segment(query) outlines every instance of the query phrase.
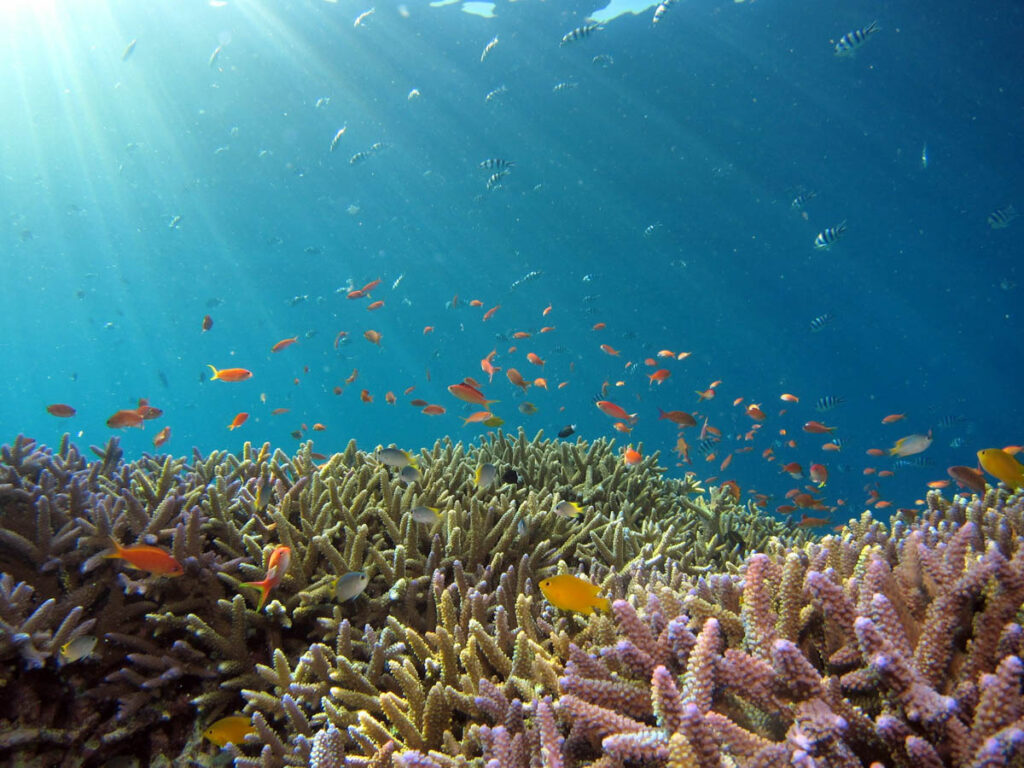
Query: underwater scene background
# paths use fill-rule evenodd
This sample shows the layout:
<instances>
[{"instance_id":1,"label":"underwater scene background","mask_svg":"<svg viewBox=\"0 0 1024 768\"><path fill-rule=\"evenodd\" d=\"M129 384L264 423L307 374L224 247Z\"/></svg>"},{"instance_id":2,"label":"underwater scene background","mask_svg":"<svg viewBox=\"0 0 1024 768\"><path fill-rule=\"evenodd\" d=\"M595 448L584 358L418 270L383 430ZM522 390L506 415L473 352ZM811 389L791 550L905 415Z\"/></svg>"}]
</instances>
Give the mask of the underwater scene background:
<instances>
[{"instance_id":1,"label":"underwater scene background","mask_svg":"<svg viewBox=\"0 0 1024 768\"><path fill-rule=\"evenodd\" d=\"M779 464L821 462L829 468L828 499L862 503L865 478L886 498L908 506L949 464L972 464L976 448L1019 441L1020 409L1013 352L1020 340L1017 227L989 228L985 217L1016 202L1022 98L1015 38L1022 9L1011 2L968 13L958 4L889 3L875 33L853 56L835 56L834 41L881 15L870 3L681 2L652 25L653 8L617 17L584 39L558 44L596 9L583 3L499 3L489 19L454 6L383 5L354 27L362 6L340 3L11 3L5 4L2 98L8 115L0 138L5 258L1 427L52 443L68 429L81 444L106 440L108 416L147 397L164 417L121 436L129 455L140 455L163 425L173 429L164 451L239 447L244 440L294 447L290 432L321 422L314 449L327 454L347 444L421 446L444 434L470 441L488 428L459 420L474 409L451 398L444 387L480 373L479 360L496 348L495 365L549 381L522 394L501 372L484 389L507 426L552 434L570 422L585 439L607 434L670 456L677 430L656 409L696 411L724 434L711 464L694 448L692 469L710 476L754 424L744 407L758 402L767 416L749 454L737 454L724 476L779 500L791 484ZM865 456L864 451L933 428L935 442L914 467ZM631 435L618 435L592 402L606 381L606 397L639 417ZM693 353L685 361L657 360L672 377L651 387L643 361L662 349ZM799 430L811 418L835 427L842 451L821 453L824 440ZM253 370L247 383L210 382L208 364ZM816 250L815 235L845 221L848 231L834 246ZM415 397L442 404L445 416L423 416L406 403ZM489 191L489 157L516 163ZM78 409L71 420L54 419L43 408L53 402ZM381 278L368 300L347 300L346 292ZM717 380L717 398L699 403L695 393ZM896 470L889 479L861 476L866 467ZM815 411L818 398L843 399L831 412ZM294 347L272 355L271 344L295 335ZM251 416L237 431L225 429L239 411ZM352 165L349 158L379 143L383 148ZM368 328L383 334L378 348L362 337ZM546 361L542 370L525 361L530 350ZM538 406L533 416L516 410L523 399ZM897 425L879 423L890 413L907 414Z\"/></svg>"},{"instance_id":2,"label":"underwater scene background","mask_svg":"<svg viewBox=\"0 0 1024 768\"><path fill-rule=\"evenodd\" d=\"M0 0L0 159L4 277L0 284L0 763L21 766L316 768L1023 768L1024 746L1024 469L1021 448L1018 183L1022 113L1018 4L664 1L603 9L577 2L156 2Z\"/></svg>"}]
</instances>

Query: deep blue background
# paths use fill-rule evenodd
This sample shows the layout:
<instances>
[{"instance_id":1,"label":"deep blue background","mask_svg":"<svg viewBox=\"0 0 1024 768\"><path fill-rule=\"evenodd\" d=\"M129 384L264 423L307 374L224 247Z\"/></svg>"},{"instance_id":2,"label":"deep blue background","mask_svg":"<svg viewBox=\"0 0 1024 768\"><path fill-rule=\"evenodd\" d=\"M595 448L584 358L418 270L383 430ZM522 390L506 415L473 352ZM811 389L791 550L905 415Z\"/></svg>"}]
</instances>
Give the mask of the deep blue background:
<instances>
[{"instance_id":1,"label":"deep blue background","mask_svg":"<svg viewBox=\"0 0 1024 768\"><path fill-rule=\"evenodd\" d=\"M1019 3L987 3L983 13L956 3L733 2L680 0L655 28L649 11L619 18L585 40L560 48L559 39L595 9L581 3L500 2L490 20L449 7L380 5L359 29L352 22L370 2L231 2L225 8L182 2L24 2L4 5L0 52L2 257L0 441L22 433L53 444L66 429L87 445L108 439L107 416L145 396L166 415L122 437L129 455L141 455L160 426L172 426L171 453L239 448L244 439L294 449L293 429L322 421L315 449L328 454L354 437L367 450L382 442L416 449L444 435L473 441L483 428L461 425L466 410L444 388L467 375L481 377L479 359L496 347L496 364L536 376L525 351L543 356L550 390L528 393L540 412L524 417L503 371L486 390L508 426L553 432L572 421L586 439L611 434L659 450L675 474L675 429L655 409L696 409L696 391L721 378L718 397L701 410L729 437L712 465L694 451L694 470L710 476L752 423L733 398L761 403L768 416L749 453L736 456L725 476L779 498L795 484L760 456L774 442L783 461L827 462L832 478L824 496L861 508L865 467L893 468L863 452L913 432L936 431L926 467L900 468L879 490L897 506L910 505L949 464L974 463L975 450L1022 441L1019 256L1024 220L990 231L985 216L1020 199L1022 94ZM608 397L640 415L632 437L620 436L590 402L604 381L619 381ZM661 387L649 388L642 359L662 348L693 352ZM877 18L880 29L853 58L836 58L830 41ZM844 451L826 454L799 426L812 417L837 426ZM490 156L517 162L500 191L488 192L479 162ZM385 307L373 314L343 294L379 276ZM208 381L206 365L251 367L255 378L235 385ZM827 253L811 247L817 231L846 219L849 233ZM400 393L413 384L417 395L449 409L442 417L421 416ZM512 331L556 327L506 353ZM74 405L77 417L58 421L43 410L54 401ZM817 191L803 218L789 204L800 189ZM836 410L818 415L812 403L824 394L846 399ZM386 148L358 166L348 159L377 141ZM360 378L339 397L330 392L357 366ZM270 345L294 334L301 342L273 356ZM819 334L808 323L827 311L836 319ZM239 410L253 416L235 433L225 428ZM512 292L511 283L533 269L544 275ZM384 334L380 350L361 338L368 327ZM780 392L802 397L781 418ZM501 42L484 63L480 51L495 34ZM780 428L799 441L796 449L781 447ZM907 412L903 423L879 424L891 412ZM484 95L503 84L508 93L488 104ZM331 342L341 329L351 340L335 352ZM598 53L614 57L607 69L591 63ZM622 350L617 359L598 350L600 342ZM480 315L495 303L502 306L486 324ZM347 124L334 153L329 140ZM199 333L206 312L215 327Z\"/></svg>"}]
</instances>

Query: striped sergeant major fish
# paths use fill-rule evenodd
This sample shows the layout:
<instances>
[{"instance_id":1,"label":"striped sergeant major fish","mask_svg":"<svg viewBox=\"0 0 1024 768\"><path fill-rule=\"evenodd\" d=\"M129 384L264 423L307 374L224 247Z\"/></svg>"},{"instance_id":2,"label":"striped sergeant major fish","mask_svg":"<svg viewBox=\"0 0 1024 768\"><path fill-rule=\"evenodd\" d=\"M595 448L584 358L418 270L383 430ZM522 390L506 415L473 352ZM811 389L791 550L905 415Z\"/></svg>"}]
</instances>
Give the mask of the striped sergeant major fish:
<instances>
[{"instance_id":1,"label":"striped sergeant major fish","mask_svg":"<svg viewBox=\"0 0 1024 768\"><path fill-rule=\"evenodd\" d=\"M834 48L835 55L843 57L848 57L853 55L867 40L871 35L878 31L877 21L872 21L870 24L862 28L853 30L845 34L835 43Z\"/></svg>"},{"instance_id":2,"label":"striped sergeant major fish","mask_svg":"<svg viewBox=\"0 0 1024 768\"><path fill-rule=\"evenodd\" d=\"M812 332L818 332L822 330L834 320L834 316L831 312L827 312L816 317L810 322L809 327Z\"/></svg>"},{"instance_id":3,"label":"striped sergeant major fish","mask_svg":"<svg viewBox=\"0 0 1024 768\"><path fill-rule=\"evenodd\" d=\"M349 160L350 165L355 165L368 159L378 152L384 149L385 145L380 142L376 142L367 150L358 152L351 156Z\"/></svg>"},{"instance_id":4,"label":"striped sergeant major fish","mask_svg":"<svg viewBox=\"0 0 1024 768\"><path fill-rule=\"evenodd\" d=\"M896 467L931 467L935 465L935 461L928 457L917 455L897 459L892 463Z\"/></svg>"},{"instance_id":5,"label":"striped sergeant major fish","mask_svg":"<svg viewBox=\"0 0 1024 768\"><path fill-rule=\"evenodd\" d=\"M1012 205L1007 205L996 210L989 214L986 220L989 227L993 229L1001 229L1005 228L1016 219L1019 215Z\"/></svg>"},{"instance_id":6,"label":"striped sergeant major fish","mask_svg":"<svg viewBox=\"0 0 1024 768\"><path fill-rule=\"evenodd\" d=\"M488 179L486 183L486 187L488 191L492 191L503 188L502 183L502 179L509 174L509 170L503 170L492 174Z\"/></svg>"},{"instance_id":7,"label":"striped sergeant major fish","mask_svg":"<svg viewBox=\"0 0 1024 768\"><path fill-rule=\"evenodd\" d=\"M846 222L845 220L837 226L833 227L827 227L816 235L814 242L814 247L820 250L829 248L837 242L846 232Z\"/></svg>"},{"instance_id":8,"label":"striped sergeant major fish","mask_svg":"<svg viewBox=\"0 0 1024 768\"><path fill-rule=\"evenodd\" d=\"M522 277L514 281L510 286L510 290L514 290L524 284L537 279L543 274L541 271L534 270L534 271L529 272Z\"/></svg>"},{"instance_id":9,"label":"striped sergeant major fish","mask_svg":"<svg viewBox=\"0 0 1024 768\"><path fill-rule=\"evenodd\" d=\"M652 24L658 24L663 16L668 10L670 6L674 4L676 0L662 0L657 6L653 15Z\"/></svg>"},{"instance_id":10,"label":"striped sergeant major fish","mask_svg":"<svg viewBox=\"0 0 1024 768\"><path fill-rule=\"evenodd\" d=\"M497 88L487 93L485 97L485 102L489 103L497 99L507 92L508 88L503 84Z\"/></svg>"},{"instance_id":11,"label":"striped sergeant major fish","mask_svg":"<svg viewBox=\"0 0 1024 768\"><path fill-rule=\"evenodd\" d=\"M797 194L791 202L791 208L794 210L801 210L810 201L817 197L817 193L814 191L808 191Z\"/></svg>"},{"instance_id":12,"label":"striped sergeant major fish","mask_svg":"<svg viewBox=\"0 0 1024 768\"><path fill-rule=\"evenodd\" d=\"M603 25L595 23L580 26L565 34L561 39L560 46L564 46L570 43L586 38L593 32L603 29Z\"/></svg>"},{"instance_id":13,"label":"striped sergeant major fish","mask_svg":"<svg viewBox=\"0 0 1024 768\"><path fill-rule=\"evenodd\" d=\"M497 45L499 41L498 36L495 36L485 47L482 52L480 59L480 61L482 64Z\"/></svg>"},{"instance_id":14,"label":"striped sergeant major fish","mask_svg":"<svg viewBox=\"0 0 1024 768\"><path fill-rule=\"evenodd\" d=\"M826 395L816 399L815 408L818 412L827 412L837 407L845 402L845 399L837 396Z\"/></svg>"},{"instance_id":15,"label":"striped sergeant major fish","mask_svg":"<svg viewBox=\"0 0 1024 768\"><path fill-rule=\"evenodd\" d=\"M479 163L478 168L498 171L512 168L515 164L515 161L510 161L500 158L488 158Z\"/></svg>"}]
</instances>

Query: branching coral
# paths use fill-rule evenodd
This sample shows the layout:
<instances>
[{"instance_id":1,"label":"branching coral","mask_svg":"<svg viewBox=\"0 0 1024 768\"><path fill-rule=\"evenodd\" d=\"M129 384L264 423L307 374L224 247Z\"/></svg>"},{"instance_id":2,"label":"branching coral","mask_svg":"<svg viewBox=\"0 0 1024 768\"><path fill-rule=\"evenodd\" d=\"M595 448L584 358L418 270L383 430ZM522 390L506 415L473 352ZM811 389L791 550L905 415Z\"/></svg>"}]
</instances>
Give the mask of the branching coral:
<instances>
[{"instance_id":1,"label":"branching coral","mask_svg":"<svg viewBox=\"0 0 1024 768\"><path fill-rule=\"evenodd\" d=\"M582 762L639 760L667 765L723 766L862 766L874 761L891 766L1019 766L1024 742L1024 708L1021 621L1024 617L1024 549L1021 536L1023 496L1006 502L1006 514L998 523L961 498L953 505L934 497L923 521L898 520L891 534L866 516L844 533L778 559L760 553L749 558L742 575L699 581L684 593L655 584L633 597L647 596L643 622L626 600L614 603L620 641L569 666L557 707L573 719L568 739ZM647 713L621 692L649 681L651 704ZM695 638L682 631L682 626L698 632Z\"/></svg>"},{"instance_id":2,"label":"branching coral","mask_svg":"<svg viewBox=\"0 0 1024 768\"><path fill-rule=\"evenodd\" d=\"M87 460L66 440L53 452L22 438L3 449L0 473L0 657L10 697L0 708L0 758L29 764L102 764L116 754L132 754L155 763L181 757L212 765L215 749L203 746L201 732L220 716L244 711L256 733L228 750L236 766L459 767L560 768L591 763L607 768L636 760L677 765L893 765L1002 765L1022 737L1020 606L1023 594L1020 499L997 491L974 501L930 496L922 521L898 517L890 530L866 518L819 543L736 502L730 491L662 477L656 454L627 469L607 441L568 443L499 433L470 448L444 440L417 456L421 477L412 482L353 443L319 464L307 443L292 458L267 446L181 459L151 456L126 464L115 440ZM553 573L582 574L614 600L612 615L558 612L542 599L536 584ZM180 578L161 578L108 558L112 541L163 547L185 568ZM255 591L241 585L266 577L270 553L281 544L291 549L291 563L259 611ZM335 583L351 570L367 574L365 592L340 602ZM61 647L90 635L99 638L93 654L63 658ZM486 461L500 469L495 484L477 488L473 472ZM585 513L573 521L552 513L559 500L575 500ZM440 521L425 525L410 513L420 504L440 509Z\"/></svg>"}]
</instances>

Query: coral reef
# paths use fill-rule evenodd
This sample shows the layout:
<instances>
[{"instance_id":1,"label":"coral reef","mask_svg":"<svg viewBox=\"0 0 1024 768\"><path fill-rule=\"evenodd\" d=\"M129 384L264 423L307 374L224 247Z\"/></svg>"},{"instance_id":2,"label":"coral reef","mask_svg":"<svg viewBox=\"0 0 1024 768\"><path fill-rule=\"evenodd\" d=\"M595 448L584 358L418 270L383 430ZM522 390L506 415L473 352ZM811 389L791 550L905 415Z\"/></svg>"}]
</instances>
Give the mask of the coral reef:
<instances>
[{"instance_id":1,"label":"coral reef","mask_svg":"<svg viewBox=\"0 0 1024 768\"><path fill-rule=\"evenodd\" d=\"M130 754L147 761L200 752L203 727L224 713L250 712L260 736L238 747L238 764L307 763L315 731L333 723L346 745L373 752L394 735L396 748L452 748L482 713L477 702L482 678L495 677L495 702L555 693L567 640L586 622L550 615L534 585L555 571L583 571L614 594L623 594L630 580L655 563L669 563L680 573L739 566L749 548L780 546L777 536L799 541L805 536L736 503L728 493L661 476L656 454L627 472L607 441L570 443L496 433L474 448L443 441L417 456L422 477L412 483L353 444L318 465L308 444L294 457L247 444L240 456L222 452L187 459L148 455L128 464L114 439L88 460L65 438L54 451L21 437L1 451L0 479L0 683L18 694L0 705L0 758L41 765L101 764L115 754ZM161 578L106 558L113 542L162 546L184 567L181 578ZM269 553L280 543L292 548L291 566L261 612L256 610L257 595L240 584L263 578ZM364 595L347 603L334 599L334 581L348 571L364 571L370 579ZM515 480L477 489L473 472L483 461L513 471ZM92 653L77 659L62 658L61 647L90 635L99 639ZM440 508L443 520L433 527L417 523L408 512L419 504ZM575 500L587 510L578 521L551 514L559 499Z\"/></svg>"},{"instance_id":2,"label":"coral reef","mask_svg":"<svg viewBox=\"0 0 1024 768\"><path fill-rule=\"evenodd\" d=\"M187 458L148 456L127 464L114 440L87 459L66 439L52 452L22 437L3 449L0 465L0 681L10 693L0 705L0 760L23 765L103 765L118 755L149 764L379 768L561 768L565 766L890 766L1019 766L1024 749L1024 545L1024 497L994 489L979 497L930 495L920 515L900 512L887 527L866 515L820 541L736 501L730 489L702 488L694 478L665 478L656 454L626 468L609 441L567 443L498 432L467 448L444 440L415 456L420 474L414 482L354 445L321 461L307 443L293 458L264 446ZM556 573L582 574L613 600L611 613L585 615L553 609L540 595L537 582ZM165 578L108 558L112 541L163 547L183 566L182 576ZM255 733L220 750L201 738L207 725L234 712L249 715ZM289 546L291 563L258 611L258 593L241 585L265 578L272 550ZM334 584L353 570L367 574L367 588L353 600L339 600ZM495 484L477 488L473 473L485 461L499 467ZM560 500L576 501L585 513L572 521L552 512ZM410 511L421 504L442 511L434 524L417 523Z\"/></svg>"}]
</instances>

